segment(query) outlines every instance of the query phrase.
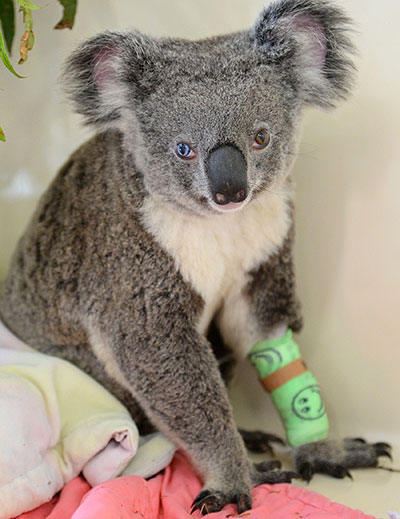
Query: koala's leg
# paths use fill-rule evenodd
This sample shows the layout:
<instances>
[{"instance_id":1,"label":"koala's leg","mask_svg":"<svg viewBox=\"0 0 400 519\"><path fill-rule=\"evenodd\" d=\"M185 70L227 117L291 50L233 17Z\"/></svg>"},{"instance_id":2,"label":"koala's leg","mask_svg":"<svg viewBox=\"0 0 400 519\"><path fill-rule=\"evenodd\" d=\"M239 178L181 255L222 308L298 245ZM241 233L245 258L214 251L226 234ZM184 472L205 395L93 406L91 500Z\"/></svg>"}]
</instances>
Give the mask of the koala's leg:
<instances>
[{"instance_id":1,"label":"koala's leg","mask_svg":"<svg viewBox=\"0 0 400 519\"><path fill-rule=\"evenodd\" d=\"M109 348L119 368L132 389L132 393L147 413L153 423L173 440L189 454L197 467L204 476L207 496L218 495L218 510L228 503L243 501L243 510L250 508L250 469L243 443L234 423L224 384L220 375L217 362L207 341L194 330L180 322L173 330L165 330L161 325L154 328L155 336L143 337L145 344L139 345L134 337L130 337L116 319L113 314L107 321L113 324L108 328L101 325L92 327L90 335L95 342L102 342L102 348ZM162 322L161 308L158 317Z\"/></svg>"},{"instance_id":2,"label":"koala's leg","mask_svg":"<svg viewBox=\"0 0 400 519\"><path fill-rule=\"evenodd\" d=\"M92 319L89 331L90 342L102 343L102 348L107 348L132 390L134 396L154 424L163 431L189 454L204 477L206 487L194 502L194 507L209 512L220 510L226 503L237 503L241 512L251 507L250 489L253 483L263 478L267 482L290 481L294 473L270 471L265 472L252 466L248 460L244 445L235 425L225 386L220 373L217 361L207 340L197 332L190 320L188 307L175 302L168 291L157 293L157 300L151 303L146 298L144 311L145 319L144 326L135 334L129 334L129 316L125 314L129 304L119 299L118 304L100 313L103 317L96 322Z\"/></svg>"}]
</instances>

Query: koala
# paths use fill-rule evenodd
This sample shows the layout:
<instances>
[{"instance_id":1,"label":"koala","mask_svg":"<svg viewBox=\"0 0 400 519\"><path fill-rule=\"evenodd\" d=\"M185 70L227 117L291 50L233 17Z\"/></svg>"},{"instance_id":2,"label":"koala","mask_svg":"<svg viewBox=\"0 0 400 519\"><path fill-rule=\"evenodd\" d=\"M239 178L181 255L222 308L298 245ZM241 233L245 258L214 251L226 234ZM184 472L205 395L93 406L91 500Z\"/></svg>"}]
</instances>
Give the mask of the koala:
<instances>
[{"instance_id":1,"label":"koala","mask_svg":"<svg viewBox=\"0 0 400 519\"><path fill-rule=\"evenodd\" d=\"M192 507L205 514L219 510L228 503L237 503L239 514L251 507L251 487L263 483L290 482L297 474L309 480L316 471L343 478L351 467L376 466L379 455L391 456L389 444L369 444L360 439L328 440L292 449L296 472L278 470L280 462L270 461L255 465L248 460L245 446L268 451L274 435L237 431L225 385L234 362L245 357L256 341L301 329L302 315L296 294L293 258L294 222L294 187L290 172L298 150L303 108L308 105L324 108L333 107L350 93L354 72L350 21L342 11L327 0L279 0L265 7L250 30L196 41L149 37L137 32L105 32L80 45L67 62L64 73L67 95L86 122L98 132L69 158L43 196L34 215L15 252L0 295L0 317L7 327L24 341L43 352L69 360L98 380L126 405L143 434L157 427L187 452L205 482Z\"/></svg>"}]
</instances>

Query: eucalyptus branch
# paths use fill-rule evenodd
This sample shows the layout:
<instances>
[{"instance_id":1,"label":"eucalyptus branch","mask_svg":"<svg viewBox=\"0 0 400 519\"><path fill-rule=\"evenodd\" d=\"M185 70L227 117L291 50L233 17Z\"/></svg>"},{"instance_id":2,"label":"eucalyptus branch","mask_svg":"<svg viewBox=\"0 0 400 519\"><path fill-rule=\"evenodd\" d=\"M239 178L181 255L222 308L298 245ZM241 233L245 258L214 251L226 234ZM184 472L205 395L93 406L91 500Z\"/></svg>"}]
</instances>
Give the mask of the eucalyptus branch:
<instances>
[{"instance_id":1,"label":"eucalyptus branch","mask_svg":"<svg viewBox=\"0 0 400 519\"><path fill-rule=\"evenodd\" d=\"M11 55L12 46L15 34L15 15L14 0L0 0L0 59L8 70L15 76L20 79L25 77L16 72L10 60L9 55ZM28 53L33 47L35 39L33 28L33 17L32 12L41 9L41 8L29 0L15 0L19 7L19 12L23 14L24 30L19 49L20 55L19 65L25 63L28 58ZM54 29L62 29L67 28L72 29L75 18L78 0L57 0L63 7L63 14L61 20L55 25ZM0 141L5 141L5 134L0 126Z\"/></svg>"}]
</instances>

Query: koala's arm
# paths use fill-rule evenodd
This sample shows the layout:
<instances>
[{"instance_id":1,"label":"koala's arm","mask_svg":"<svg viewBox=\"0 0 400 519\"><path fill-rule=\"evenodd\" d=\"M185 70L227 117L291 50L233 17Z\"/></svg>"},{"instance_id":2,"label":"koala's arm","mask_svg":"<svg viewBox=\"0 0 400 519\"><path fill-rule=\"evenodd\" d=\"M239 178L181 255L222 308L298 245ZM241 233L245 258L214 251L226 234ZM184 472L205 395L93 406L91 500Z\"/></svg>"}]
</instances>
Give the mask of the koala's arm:
<instances>
[{"instance_id":1,"label":"koala's arm","mask_svg":"<svg viewBox=\"0 0 400 519\"><path fill-rule=\"evenodd\" d=\"M221 484L229 484L234 492L238 478L242 483L244 492L249 486L247 458L244 447L233 420L231 409L215 357L207 340L196 331L192 317L195 313L189 287L179 286L178 278L172 286L163 286L143 292L143 297L135 298L133 311L132 291L119 286L117 303L108 306L95 314L102 316L90 318L89 335L92 343L101 342L101 347L109 350L136 398L152 421L189 453L205 477L208 487L220 489Z\"/></svg>"},{"instance_id":2,"label":"koala's arm","mask_svg":"<svg viewBox=\"0 0 400 519\"><path fill-rule=\"evenodd\" d=\"M97 298L96 317L91 318L88 331L92 343L101 341L103 347L108 349L129 385L134 396L155 424L187 451L204 477L205 487L195 504L199 509L204 505L208 511L216 510L228 502L238 502L243 511L250 505L250 486L263 482L287 482L293 477L293 473L271 471L268 466L258 470L249 463L242 439L237 430L217 361L207 340L197 332L195 325L200 299L178 275L162 272L154 286L146 288L142 295L132 296L132 287L127 283L119 283L117 299L111 295L112 305L105 305Z\"/></svg>"},{"instance_id":3,"label":"koala's arm","mask_svg":"<svg viewBox=\"0 0 400 519\"><path fill-rule=\"evenodd\" d=\"M248 313L247 327L243 334L247 341L243 348L249 347L257 341L270 336L281 336L289 328L296 332L302 328L302 318L300 305L296 295L295 282L295 272L292 252L294 232L292 227L282 245L272 256L250 275L250 280L245 293L247 300ZM315 473L323 473L338 478L350 477L349 468L374 467L378 465L379 457L384 456L391 458L391 446L383 441L371 444L360 438L346 438L344 439L329 439L306 444L293 448L291 453L296 472L305 480L309 481ZM257 433L250 434L250 439L253 444L253 450L263 452L269 447L270 435ZM245 443L251 445L250 441Z\"/></svg>"}]
</instances>

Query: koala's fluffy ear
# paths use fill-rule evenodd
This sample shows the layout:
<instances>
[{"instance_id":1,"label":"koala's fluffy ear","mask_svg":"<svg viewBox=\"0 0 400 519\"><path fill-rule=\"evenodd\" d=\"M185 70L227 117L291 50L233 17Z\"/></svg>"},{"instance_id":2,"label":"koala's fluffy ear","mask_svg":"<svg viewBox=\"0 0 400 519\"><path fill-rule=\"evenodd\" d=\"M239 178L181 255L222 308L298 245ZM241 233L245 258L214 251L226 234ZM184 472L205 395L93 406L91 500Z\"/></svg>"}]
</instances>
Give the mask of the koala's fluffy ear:
<instances>
[{"instance_id":1,"label":"koala's fluffy ear","mask_svg":"<svg viewBox=\"0 0 400 519\"><path fill-rule=\"evenodd\" d=\"M257 20L252 33L253 40L266 61L287 68L305 102L323 107L332 107L340 100L348 96L353 82L354 68L352 58L355 52L349 36L351 21L340 9L327 0L278 0L265 8Z\"/></svg>"},{"instance_id":2,"label":"koala's fluffy ear","mask_svg":"<svg viewBox=\"0 0 400 519\"><path fill-rule=\"evenodd\" d=\"M156 49L156 45L154 41L138 33L124 33L107 31L96 36L80 45L66 62L62 77L66 93L72 102L76 112L84 116L87 124L93 124L102 128L113 126L118 126L124 108L133 106L135 101L148 93L150 83L149 78L153 66Z\"/></svg>"}]
</instances>

